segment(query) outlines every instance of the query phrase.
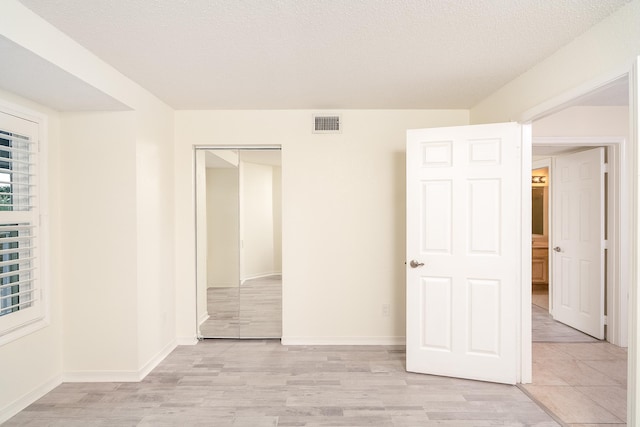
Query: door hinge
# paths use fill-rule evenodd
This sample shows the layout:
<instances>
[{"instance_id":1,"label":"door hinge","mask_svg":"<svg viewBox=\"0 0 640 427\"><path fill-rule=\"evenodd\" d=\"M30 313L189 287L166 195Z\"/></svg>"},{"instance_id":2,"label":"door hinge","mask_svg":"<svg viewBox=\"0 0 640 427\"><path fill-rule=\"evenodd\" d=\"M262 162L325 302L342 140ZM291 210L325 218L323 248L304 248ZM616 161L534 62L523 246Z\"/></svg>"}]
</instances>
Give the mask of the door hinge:
<instances>
[{"instance_id":1,"label":"door hinge","mask_svg":"<svg viewBox=\"0 0 640 427\"><path fill-rule=\"evenodd\" d=\"M604 249L608 250L609 248L609 241L607 240L603 240L603 249Z\"/></svg>"},{"instance_id":2,"label":"door hinge","mask_svg":"<svg viewBox=\"0 0 640 427\"><path fill-rule=\"evenodd\" d=\"M608 318L605 314L605 316L603 316L603 323L605 326L608 325Z\"/></svg>"}]
</instances>

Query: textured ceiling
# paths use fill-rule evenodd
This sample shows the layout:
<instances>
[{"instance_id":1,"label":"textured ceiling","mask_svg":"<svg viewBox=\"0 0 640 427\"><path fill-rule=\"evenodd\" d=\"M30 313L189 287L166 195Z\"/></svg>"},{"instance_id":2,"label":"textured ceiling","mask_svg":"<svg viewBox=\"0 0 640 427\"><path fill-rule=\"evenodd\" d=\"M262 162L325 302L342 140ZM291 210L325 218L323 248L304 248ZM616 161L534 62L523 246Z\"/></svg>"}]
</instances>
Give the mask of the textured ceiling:
<instances>
[{"instance_id":1,"label":"textured ceiling","mask_svg":"<svg viewBox=\"0 0 640 427\"><path fill-rule=\"evenodd\" d=\"M176 109L387 108L469 108L621 7L627 0L236 0L19 0L26 6Z\"/></svg>"}]
</instances>

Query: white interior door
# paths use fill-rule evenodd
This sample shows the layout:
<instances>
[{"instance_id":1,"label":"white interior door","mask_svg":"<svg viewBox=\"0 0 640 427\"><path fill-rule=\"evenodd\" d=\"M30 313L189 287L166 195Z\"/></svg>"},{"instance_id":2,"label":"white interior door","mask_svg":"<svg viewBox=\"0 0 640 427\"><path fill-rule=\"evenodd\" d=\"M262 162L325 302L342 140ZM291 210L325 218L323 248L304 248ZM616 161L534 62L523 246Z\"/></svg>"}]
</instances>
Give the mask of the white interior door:
<instances>
[{"instance_id":1,"label":"white interior door","mask_svg":"<svg viewBox=\"0 0 640 427\"><path fill-rule=\"evenodd\" d=\"M408 371L514 384L517 378L517 341L520 309L519 292L521 285L521 232L520 199L522 128L516 123L415 130L408 131L407 140L407 366Z\"/></svg>"},{"instance_id":2,"label":"white interior door","mask_svg":"<svg viewBox=\"0 0 640 427\"><path fill-rule=\"evenodd\" d=\"M595 337L604 340L604 250L605 246L604 193L604 148L597 148L581 152L557 157L551 183L553 195L553 280L552 284L553 300L553 315L555 319Z\"/></svg>"}]
</instances>

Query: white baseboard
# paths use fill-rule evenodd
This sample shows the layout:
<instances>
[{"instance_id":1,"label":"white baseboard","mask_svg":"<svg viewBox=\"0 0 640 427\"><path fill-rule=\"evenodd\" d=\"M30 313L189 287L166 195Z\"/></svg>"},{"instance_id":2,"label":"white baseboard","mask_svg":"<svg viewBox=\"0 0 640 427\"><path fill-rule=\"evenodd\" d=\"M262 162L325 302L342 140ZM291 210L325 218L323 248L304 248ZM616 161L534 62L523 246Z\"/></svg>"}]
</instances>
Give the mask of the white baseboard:
<instances>
[{"instance_id":1,"label":"white baseboard","mask_svg":"<svg viewBox=\"0 0 640 427\"><path fill-rule=\"evenodd\" d=\"M145 378L151 371L175 349L177 345L176 341L173 341L168 344L148 361L143 367L136 371L72 371L63 373L63 382L138 382Z\"/></svg>"},{"instance_id":2,"label":"white baseboard","mask_svg":"<svg viewBox=\"0 0 640 427\"><path fill-rule=\"evenodd\" d=\"M207 289L217 288L222 287L237 287L238 285L237 283L223 282L224 283L219 282L215 282L215 283L212 282L207 285Z\"/></svg>"},{"instance_id":3,"label":"white baseboard","mask_svg":"<svg viewBox=\"0 0 640 427\"><path fill-rule=\"evenodd\" d=\"M148 361L139 371L139 381L143 380L146 376L166 358L177 346L176 341L174 340L169 343Z\"/></svg>"},{"instance_id":4,"label":"white baseboard","mask_svg":"<svg viewBox=\"0 0 640 427\"><path fill-rule=\"evenodd\" d=\"M282 272L278 271L280 272L268 272L256 274L253 274L249 276L242 278L241 279L241 284L244 284L245 281L256 279L268 277L276 275L282 275Z\"/></svg>"},{"instance_id":5,"label":"white baseboard","mask_svg":"<svg viewBox=\"0 0 640 427\"><path fill-rule=\"evenodd\" d=\"M404 346L406 343L406 337L285 337L283 336L281 340L283 345L395 345L393 346L399 345Z\"/></svg>"},{"instance_id":6,"label":"white baseboard","mask_svg":"<svg viewBox=\"0 0 640 427\"><path fill-rule=\"evenodd\" d=\"M210 315L208 313L204 313L199 319L198 321L198 325L201 325L210 318Z\"/></svg>"},{"instance_id":7,"label":"white baseboard","mask_svg":"<svg viewBox=\"0 0 640 427\"><path fill-rule=\"evenodd\" d=\"M52 378L30 392L22 396L13 402L0 409L0 424L5 422L36 401L62 383L62 376L57 376Z\"/></svg>"}]
</instances>

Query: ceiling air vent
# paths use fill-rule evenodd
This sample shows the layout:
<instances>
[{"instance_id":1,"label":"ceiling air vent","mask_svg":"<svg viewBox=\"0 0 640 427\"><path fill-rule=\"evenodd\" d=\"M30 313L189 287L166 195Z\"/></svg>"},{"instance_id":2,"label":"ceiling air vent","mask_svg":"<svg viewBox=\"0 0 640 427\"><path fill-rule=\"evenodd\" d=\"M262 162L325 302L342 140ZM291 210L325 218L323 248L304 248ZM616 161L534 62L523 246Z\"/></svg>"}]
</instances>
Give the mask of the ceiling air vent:
<instances>
[{"instance_id":1,"label":"ceiling air vent","mask_svg":"<svg viewBox=\"0 0 640 427\"><path fill-rule=\"evenodd\" d=\"M313 115L313 133L318 133L322 134L327 133L341 133L341 115Z\"/></svg>"}]
</instances>

